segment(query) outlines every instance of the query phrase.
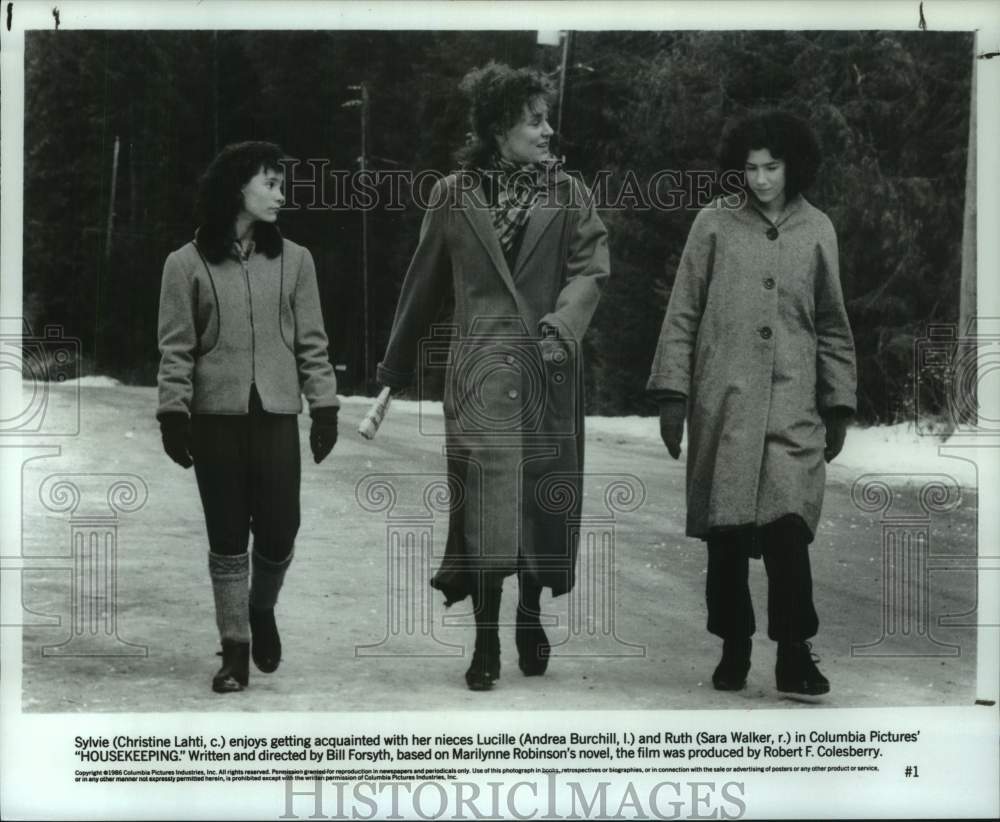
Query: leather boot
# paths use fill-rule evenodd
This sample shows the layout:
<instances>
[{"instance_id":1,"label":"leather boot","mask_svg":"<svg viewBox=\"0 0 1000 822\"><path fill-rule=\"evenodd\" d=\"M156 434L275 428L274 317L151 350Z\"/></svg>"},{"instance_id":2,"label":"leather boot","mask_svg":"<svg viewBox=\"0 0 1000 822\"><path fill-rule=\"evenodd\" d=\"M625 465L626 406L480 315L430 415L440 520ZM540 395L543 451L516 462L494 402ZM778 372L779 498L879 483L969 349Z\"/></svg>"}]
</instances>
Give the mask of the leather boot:
<instances>
[{"instance_id":1,"label":"leather boot","mask_svg":"<svg viewBox=\"0 0 1000 822\"><path fill-rule=\"evenodd\" d=\"M745 688L747 674L751 666L752 638L724 640L722 657L712 676L712 682L715 689L723 691L737 691Z\"/></svg>"},{"instance_id":2,"label":"leather boot","mask_svg":"<svg viewBox=\"0 0 1000 822\"><path fill-rule=\"evenodd\" d=\"M527 582L522 574L519 580L519 600L516 616L515 643L518 651L518 660L519 668L525 676L540 676L545 673L549 660L551 649L547 636L540 622L540 605L541 587Z\"/></svg>"},{"instance_id":3,"label":"leather boot","mask_svg":"<svg viewBox=\"0 0 1000 822\"><path fill-rule=\"evenodd\" d=\"M227 693L241 691L247 686L249 673L249 643L226 639L222 639L222 666L213 678L212 689L217 693Z\"/></svg>"},{"instance_id":4,"label":"leather boot","mask_svg":"<svg viewBox=\"0 0 1000 822\"><path fill-rule=\"evenodd\" d=\"M476 634L474 651L470 665L465 675L467 685L470 690L478 691L489 690L500 676L500 650L498 624L501 595L501 588L488 587L474 599L476 627Z\"/></svg>"},{"instance_id":5,"label":"leather boot","mask_svg":"<svg viewBox=\"0 0 1000 822\"><path fill-rule=\"evenodd\" d=\"M249 596L249 623L252 639L251 650L253 662L258 669L265 673L275 672L281 662L282 648L274 611L287 569L293 559L291 553L282 561L274 562L255 550L253 554L253 563Z\"/></svg>"},{"instance_id":6,"label":"leather boot","mask_svg":"<svg viewBox=\"0 0 1000 822\"><path fill-rule=\"evenodd\" d=\"M803 641L778 642L775 672L777 691L807 695L821 695L830 691L830 682L820 673L815 663L820 660L812 651L811 643Z\"/></svg>"}]
</instances>

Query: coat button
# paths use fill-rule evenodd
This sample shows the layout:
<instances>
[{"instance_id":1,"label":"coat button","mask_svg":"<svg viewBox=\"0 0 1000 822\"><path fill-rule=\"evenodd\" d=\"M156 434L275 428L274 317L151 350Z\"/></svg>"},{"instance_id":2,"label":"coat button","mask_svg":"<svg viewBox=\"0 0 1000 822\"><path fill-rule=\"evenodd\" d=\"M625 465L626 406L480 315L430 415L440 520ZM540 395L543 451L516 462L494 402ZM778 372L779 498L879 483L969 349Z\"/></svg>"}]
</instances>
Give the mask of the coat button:
<instances>
[{"instance_id":1,"label":"coat button","mask_svg":"<svg viewBox=\"0 0 1000 822\"><path fill-rule=\"evenodd\" d=\"M513 400L517 399L519 395L518 391L514 389L510 389L507 393L508 397Z\"/></svg>"},{"instance_id":2,"label":"coat button","mask_svg":"<svg viewBox=\"0 0 1000 822\"><path fill-rule=\"evenodd\" d=\"M759 333L761 337L766 340L770 339L772 336L772 331L770 327L764 326L759 329Z\"/></svg>"},{"instance_id":3,"label":"coat button","mask_svg":"<svg viewBox=\"0 0 1000 822\"><path fill-rule=\"evenodd\" d=\"M513 355L508 354L504 358L505 363L509 365L513 365L515 361L515 359Z\"/></svg>"},{"instance_id":4,"label":"coat button","mask_svg":"<svg viewBox=\"0 0 1000 822\"><path fill-rule=\"evenodd\" d=\"M766 236L772 241L777 239L779 235L778 230L773 226L766 231Z\"/></svg>"},{"instance_id":5,"label":"coat button","mask_svg":"<svg viewBox=\"0 0 1000 822\"><path fill-rule=\"evenodd\" d=\"M770 290L775 287L775 279L768 277L763 280L763 285L765 289Z\"/></svg>"}]
</instances>

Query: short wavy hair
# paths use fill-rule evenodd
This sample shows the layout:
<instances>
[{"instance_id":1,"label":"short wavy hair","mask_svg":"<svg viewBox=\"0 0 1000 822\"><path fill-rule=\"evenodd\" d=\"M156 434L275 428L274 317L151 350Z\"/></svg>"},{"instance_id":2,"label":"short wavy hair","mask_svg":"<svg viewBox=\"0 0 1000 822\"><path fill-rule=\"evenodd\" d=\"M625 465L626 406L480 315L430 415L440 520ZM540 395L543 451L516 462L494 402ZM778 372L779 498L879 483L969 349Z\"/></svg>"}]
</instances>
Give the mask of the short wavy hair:
<instances>
[{"instance_id":1,"label":"short wavy hair","mask_svg":"<svg viewBox=\"0 0 1000 822\"><path fill-rule=\"evenodd\" d=\"M246 141L228 145L213 159L199 181L195 212L198 225L196 236L199 248L210 262L218 263L228 255L234 239L235 222L244 204L242 189L260 170L284 172L282 160L287 159L278 144L262 141ZM276 225L258 222L254 227L254 240L257 248L271 259L281 254L282 240Z\"/></svg>"},{"instance_id":2,"label":"short wavy hair","mask_svg":"<svg viewBox=\"0 0 1000 822\"><path fill-rule=\"evenodd\" d=\"M785 192L788 199L808 189L813 182L822 158L817 138L811 126L803 119L786 111L775 109L766 109L753 111L728 123L722 135L717 157L719 168L722 173L738 171L745 187L745 164L750 150L768 149L772 156L786 163L786 179Z\"/></svg>"},{"instance_id":3,"label":"short wavy hair","mask_svg":"<svg viewBox=\"0 0 1000 822\"><path fill-rule=\"evenodd\" d=\"M482 67L473 69L466 74L458 87L468 101L468 119L470 131L466 145L456 152L456 159L463 168L486 167L498 150L496 136L510 129L519 122L527 105L540 98L550 103L555 91L544 74L529 68L514 69L507 65L493 61Z\"/></svg>"}]
</instances>

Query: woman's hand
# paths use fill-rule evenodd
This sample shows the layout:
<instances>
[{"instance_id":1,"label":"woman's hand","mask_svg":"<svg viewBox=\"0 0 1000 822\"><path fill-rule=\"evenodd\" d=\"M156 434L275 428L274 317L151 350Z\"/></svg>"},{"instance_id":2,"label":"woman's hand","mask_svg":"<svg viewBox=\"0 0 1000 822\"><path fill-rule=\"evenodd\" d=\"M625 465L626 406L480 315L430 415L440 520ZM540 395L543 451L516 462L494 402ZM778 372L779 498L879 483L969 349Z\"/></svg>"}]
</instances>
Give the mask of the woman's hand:
<instances>
[{"instance_id":1,"label":"woman's hand","mask_svg":"<svg viewBox=\"0 0 1000 822\"><path fill-rule=\"evenodd\" d=\"M686 414L686 398L682 397L664 398L660 403L660 430L661 438L670 454L675 460L679 459L684 428L684 422Z\"/></svg>"},{"instance_id":2,"label":"woman's hand","mask_svg":"<svg viewBox=\"0 0 1000 822\"><path fill-rule=\"evenodd\" d=\"M193 459L190 452L191 432L190 420L187 415L179 412L159 414L162 444L165 452L172 460L183 468L188 469L193 465Z\"/></svg>"},{"instance_id":3,"label":"woman's hand","mask_svg":"<svg viewBox=\"0 0 1000 822\"><path fill-rule=\"evenodd\" d=\"M845 442L847 425L850 413L842 413L834 410L823 414L823 419L826 429L826 445L824 453L825 462L829 463L837 457L841 451Z\"/></svg>"},{"instance_id":4,"label":"woman's hand","mask_svg":"<svg viewBox=\"0 0 1000 822\"><path fill-rule=\"evenodd\" d=\"M339 409L335 407L321 407L310 410L312 421L309 440L315 464L319 464L329 455L337 441L338 435L338 415Z\"/></svg>"}]
</instances>

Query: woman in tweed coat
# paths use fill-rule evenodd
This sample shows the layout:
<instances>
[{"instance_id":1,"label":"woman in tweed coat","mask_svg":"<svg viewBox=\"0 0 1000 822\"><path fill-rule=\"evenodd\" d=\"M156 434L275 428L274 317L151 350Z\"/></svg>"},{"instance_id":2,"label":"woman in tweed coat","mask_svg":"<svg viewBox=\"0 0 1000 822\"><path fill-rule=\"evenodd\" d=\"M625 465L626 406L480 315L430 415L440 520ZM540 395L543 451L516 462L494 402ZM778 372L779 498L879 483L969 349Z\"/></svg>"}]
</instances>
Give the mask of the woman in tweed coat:
<instances>
[{"instance_id":1,"label":"woman in tweed coat","mask_svg":"<svg viewBox=\"0 0 1000 822\"><path fill-rule=\"evenodd\" d=\"M453 493L448 541L441 566L430 583L445 594L447 605L472 595L476 624L475 650L465 680L471 690L487 690L500 675L498 621L503 578L517 572L520 591L515 637L520 669L528 677L545 672L551 647L539 619L540 595L545 586L558 596L573 587L578 534L573 529L582 501L583 419L581 344L609 271L606 231L581 185L557 168L550 155L546 81L533 71L492 64L467 74L462 87L469 97L473 141L460 156L465 169L440 182L423 221L419 242L403 284L387 350L378 372L380 383L397 389L412 384L417 359L447 363L444 403L446 450ZM427 333L439 307L454 300L454 335L443 344Z\"/></svg>"},{"instance_id":2,"label":"woman in tweed coat","mask_svg":"<svg viewBox=\"0 0 1000 822\"><path fill-rule=\"evenodd\" d=\"M648 387L661 404L661 435L672 457L678 458L685 414L688 422L687 535L706 540L708 551L708 630L723 639L723 657L712 678L717 690L734 690L745 687L755 623L747 579L749 557L763 557L768 576L768 634L778 643L777 686L780 691L815 694L828 692L829 684L816 667L808 640L817 632L808 549L818 525L824 492L825 466L843 446L847 419L855 410L856 375L853 342L841 292L836 234L830 220L801 195L818 168L819 150L812 132L802 120L782 112L754 113L727 128L722 141L720 167L742 189L737 198L720 198L697 215L684 249L661 332Z\"/></svg>"},{"instance_id":3,"label":"woman in tweed coat","mask_svg":"<svg viewBox=\"0 0 1000 822\"><path fill-rule=\"evenodd\" d=\"M222 649L223 665L213 679L212 690L222 693L241 690L248 684L249 655L262 672L274 672L282 656L274 609L292 554L299 523L300 460L297 417L305 394L313 421L309 440L316 463L326 457L336 441L338 402L334 372L330 365L313 260L308 250L282 237L275 225L283 200L282 150L268 142L248 142L227 146L212 162L201 180L198 199L199 227L194 240L169 255L164 266L159 311L159 419L165 452L184 469L194 465L209 537L209 566ZM251 531L254 537L252 577L247 549Z\"/></svg>"}]
</instances>

